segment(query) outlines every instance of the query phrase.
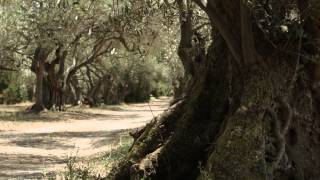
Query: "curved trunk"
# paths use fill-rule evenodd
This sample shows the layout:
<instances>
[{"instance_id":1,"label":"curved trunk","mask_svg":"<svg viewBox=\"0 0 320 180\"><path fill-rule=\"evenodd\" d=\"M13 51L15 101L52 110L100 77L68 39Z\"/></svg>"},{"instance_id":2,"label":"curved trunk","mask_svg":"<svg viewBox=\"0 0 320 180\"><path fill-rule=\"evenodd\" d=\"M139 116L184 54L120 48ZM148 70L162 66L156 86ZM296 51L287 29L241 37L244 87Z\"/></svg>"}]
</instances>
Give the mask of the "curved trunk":
<instances>
[{"instance_id":1,"label":"curved trunk","mask_svg":"<svg viewBox=\"0 0 320 180\"><path fill-rule=\"evenodd\" d=\"M215 47L211 47L212 51L220 53L211 53L207 56L198 57L197 68L193 77L188 82L189 87L183 99L178 101L162 116L156 119L146 127L144 131L136 140L127 158L129 160L120 165L121 169L116 172L112 178L117 179L138 179L147 176L156 179L195 179L199 173L198 165L200 161L205 160L207 151L212 141L217 135L227 112L232 108L229 103L230 89L229 85L231 84L233 74L230 70L231 63L229 53L223 49L225 46L223 41L220 37L215 40ZM220 60L225 58L225 62Z\"/></svg>"},{"instance_id":2,"label":"curved trunk","mask_svg":"<svg viewBox=\"0 0 320 180\"><path fill-rule=\"evenodd\" d=\"M46 60L48 57L50 52L46 49L41 47L38 47L35 51L33 60L31 70L36 73L36 90L35 92L36 100L35 104L31 107L31 110L34 111L39 112L45 109L44 102L44 92L46 92L43 88L44 80L45 76L44 71L45 73L45 64Z\"/></svg>"},{"instance_id":3,"label":"curved trunk","mask_svg":"<svg viewBox=\"0 0 320 180\"><path fill-rule=\"evenodd\" d=\"M230 59L220 55L211 65L207 64L208 68L203 78L193 81L190 93L184 100L180 100L163 115L157 118L138 134L134 135L136 140L128 155L111 176L112 179L139 179L147 177L153 179L214 179L239 180L291 179L317 179L320 175L318 171L320 167L319 156L320 143L318 138L320 129L319 114L314 114L315 107L312 100L310 87L304 85L307 79L299 79L290 92L288 88L292 86L290 79L295 70L290 61L282 59L276 60L272 57L268 69L260 68L244 72L240 74L230 70ZM199 168L199 164L205 165Z\"/></svg>"},{"instance_id":4,"label":"curved trunk","mask_svg":"<svg viewBox=\"0 0 320 180\"><path fill-rule=\"evenodd\" d=\"M98 96L100 92L103 85L103 83L105 83L109 80L110 76L109 74L105 74L105 75L96 81L91 87L90 91L88 93L88 97L89 105L92 107L98 106L100 104Z\"/></svg>"},{"instance_id":5,"label":"curved trunk","mask_svg":"<svg viewBox=\"0 0 320 180\"><path fill-rule=\"evenodd\" d=\"M43 88L44 70L44 64L43 62L39 62L38 71L37 69L36 76L36 93L35 91L36 101L34 105L33 105L31 109L35 111L43 111L41 110L45 109L43 102Z\"/></svg>"},{"instance_id":6,"label":"curved trunk","mask_svg":"<svg viewBox=\"0 0 320 180\"><path fill-rule=\"evenodd\" d=\"M73 95L71 96L70 97L66 99L66 103L69 103L73 105L79 105L81 103L82 97L81 98L82 93L77 78L74 77L70 82L69 87L69 91L64 93L69 93Z\"/></svg>"},{"instance_id":7,"label":"curved trunk","mask_svg":"<svg viewBox=\"0 0 320 180\"><path fill-rule=\"evenodd\" d=\"M51 62L50 63L46 63L46 70L47 74L45 87L43 88L46 88L48 94L46 95L47 99L45 106L49 109L53 108L57 108L57 110L62 110L65 103L64 100L64 96L65 90L64 85L66 84L62 83L62 82L64 78L65 63L68 52L65 50L63 50L63 45L60 45L57 49L55 53L56 58ZM59 65L59 68L57 72L56 71L56 65Z\"/></svg>"},{"instance_id":8,"label":"curved trunk","mask_svg":"<svg viewBox=\"0 0 320 180\"><path fill-rule=\"evenodd\" d=\"M300 69L301 63L306 62L300 55L289 55L276 50L272 53L263 56L257 53L255 43L268 41L262 37L258 37L254 31L251 12L248 5L244 1L212 0L205 4L198 0L194 0L207 14L221 35L214 35L211 45L206 56L201 36L192 31L192 13L190 9L190 1L178 0L181 18L181 40L179 50L179 54L188 76L183 98L175 102L171 108L160 117L156 118L142 130L131 135L135 138L134 143L125 159L112 172L108 178L113 179L191 179L237 180L294 179L317 179L320 175L320 151L320 144L319 140L320 132L319 112L314 101L315 95L313 88L315 73L311 73L307 65ZM301 40L293 40L291 48L300 53L301 48Z\"/></svg>"},{"instance_id":9,"label":"curved trunk","mask_svg":"<svg viewBox=\"0 0 320 180\"><path fill-rule=\"evenodd\" d=\"M64 65L67 54L67 51L62 51L63 46L61 44L57 49L55 54L57 58L50 62L46 62L51 51L40 46L35 50L35 56L32 63L31 69L36 75L36 94L35 92L36 101L35 105L31 109L39 112L45 109L50 109L54 106L59 108L59 111L64 103L62 98L63 94L63 88L60 82L62 78L63 80ZM57 73L55 69L57 64L59 64L59 70Z\"/></svg>"}]
</instances>

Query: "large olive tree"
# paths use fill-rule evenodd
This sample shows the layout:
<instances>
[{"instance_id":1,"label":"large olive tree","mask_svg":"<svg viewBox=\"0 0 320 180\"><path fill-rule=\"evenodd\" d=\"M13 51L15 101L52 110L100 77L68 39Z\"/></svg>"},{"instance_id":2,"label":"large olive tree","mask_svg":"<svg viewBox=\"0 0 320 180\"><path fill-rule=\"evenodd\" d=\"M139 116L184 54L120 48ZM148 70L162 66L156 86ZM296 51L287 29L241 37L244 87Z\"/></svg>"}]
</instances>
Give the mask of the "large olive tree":
<instances>
[{"instance_id":1,"label":"large olive tree","mask_svg":"<svg viewBox=\"0 0 320 180\"><path fill-rule=\"evenodd\" d=\"M108 178L117 179L200 179L252 180L265 179L317 179L320 175L318 170L320 166L319 117L319 67L319 3L315 0L304 1L272 0L267 1L227 0L209 0L205 1L195 0L177 0L176 3L180 16L181 39L178 53L185 69L186 77L186 83L183 95L161 116L156 118L144 128L133 134L135 141L127 156L112 172ZM202 34L195 25L198 8L206 14L209 19L210 34Z\"/></svg>"}]
</instances>

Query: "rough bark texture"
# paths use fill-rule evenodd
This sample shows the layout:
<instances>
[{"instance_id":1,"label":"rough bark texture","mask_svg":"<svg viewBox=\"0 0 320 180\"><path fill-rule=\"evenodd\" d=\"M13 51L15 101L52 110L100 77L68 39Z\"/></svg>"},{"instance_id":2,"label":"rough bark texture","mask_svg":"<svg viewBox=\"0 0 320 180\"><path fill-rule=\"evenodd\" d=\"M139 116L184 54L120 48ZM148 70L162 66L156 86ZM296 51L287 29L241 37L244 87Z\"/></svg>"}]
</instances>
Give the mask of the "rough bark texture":
<instances>
[{"instance_id":1,"label":"rough bark texture","mask_svg":"<svg viewBox=\"0 0 320 180\"><path fill-rule=\"evenodd\" d=\"M101 102L100 100L99 102L99 97L97 96L101 90L103 83L105 83L109 81L110 77L110 76L111 75L107 74L105 75L96 81L94 85L93 85L89 91L88 98L89 104L91 107L98 106Z\"/></svg>"},{"instance_id":2,"label":"rough bark texture","mask_svg":"<svg viewBox=\"0 0 320 180\"><path fill-rule=\"evenodd\" d=\"M200 1L194 0L208 15L213 25L217 27L219 33L213 33L213 42L206 52L200 37L192 29L192 11L189 1L178 1L180 11L181 35L179 54L189 79L184 90L185 94L182 99L178 100L165 114L156 118L142 130L133 134L135 141L127 156L114 170L108 178L121 180L126 179L204 179L225 180L305 179L317 180L320 176L320 134L319 109L315 84L317 80L317 67L299 54L288 54L275 49L271 49L272 54L260 55L256 49L256 42L263 42L268 40L254 32L254 25L250 6L243 1L219 0L212 0L205 4ZM301 44L301 38L292 40L291 50L299 52L308 47ZM318 36L306 26L305 31L311 35ZM320 53L316 50L312 52L315 57ZM199 163L204 165L199 169ZM315 48L319 44L312 44Z\"/></svg>"},{"instance_id":3,"label":"rough bark texture","mask_svg":"<svg viewBox=\"0 0 320 180\"><path fill-rule=\"evenodd\" d=\"M47 49L40 46L36 49L32 64L31 69L36 75L36 95L35 93L36 101L35 105L31 109L38 112L44 109L50 109L54 106L58 107L61 110L63 104L62 93L63 95L62 86L63 88L61 81L63 81L63 77L65 60L67 55L67 51L63 51L62 45L57 48L55 55L55 59L50 62L48 59L48 57L51 51ZM59 65L58 71L56 73L56 65Z\"/></svg>"},{"instance_id":4,"label":"rough bark texture","mask_svg":"<svg viewBox=\"0 0 320 180\"><path fill-rule=\"evenodd\" d=\"M103 38L98 40L94 46L90 55L81 62L77 62L75 55L77 46L73 53L73 63L69 68L65 68L66 64L66 60L68 53L67 49L65 48L63 44L59 44L55 52L55 58L51 60L47 58L51 52L51 51L40 46L36 49L32 64L31 70L35 73L37 77L36 81L37 87L37 91L35 95L37 102L31 109L39 112L45 108L50 109L54 108L54 110L62 110L66 100L67 100L69 95L73 93L67 93L68 90L72 91L72 88L70 84L71 80L78 71L82 68L91 64L95 62L98 57L110 51L111 46L112 42L106 45L106 40ZM75 39L75 42L80 40L79 37Z\"/></svg>"},{"instance_id":5,"label":"rough bark texture","mask_svg":"<svg viewBox=\"0 0 320 180\"><path fill-rule=\"evenodd\" d=\"M66 57L68 53L68 52L64 50L62 45L60 45L57 49L55 53L55 57L56 57L53 61L45 63L46 67L47 76L45 77L46 83L43 88L46 89L47 94L45 95L46 101L45 100L45 105L47 109L52 109L50 108L54 107L61 111L63 107L64 103L63 95L65 93L63 88L64 84L63 81L64 77L65 65ZM56 71L56 67L58 64L58 71Z\"/></svg>"},{"instance_id":6,"label":"rough bark texture","mask_svg":"<svg viewBox=\"0 0 320 180\"><path fill-rule=\"evenodd\" d=\"M39 112L45 109L44 102L44 95L46 91L46 90L43 89L44 80L45 76L45 63L47 59L50 52L46 49L41 47L38 47L35 51L34 55L34 59L31 67L32 71L36 73L36 100L35 104L31 107L31 110L34 111Z\"/></svg>"}]
</instances>

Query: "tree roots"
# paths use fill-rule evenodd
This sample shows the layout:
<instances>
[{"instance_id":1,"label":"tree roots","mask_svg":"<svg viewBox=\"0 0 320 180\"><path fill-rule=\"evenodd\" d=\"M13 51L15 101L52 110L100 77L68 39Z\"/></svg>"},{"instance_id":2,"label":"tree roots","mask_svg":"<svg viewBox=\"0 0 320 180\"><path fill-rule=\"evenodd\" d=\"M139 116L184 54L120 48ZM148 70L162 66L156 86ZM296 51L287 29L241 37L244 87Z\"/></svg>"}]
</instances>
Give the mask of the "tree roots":
<instances>
[{"instance_id":1,"label":"tree roots","mask_svg":"<svg viewBox=\"0 0 320 180\"><path fill-rule=\"evenodd\" d=\"M279 106L279 109L281 113L276 113L274 109L269 108L267 111L271 117L274 123L274 129L273 127L275 137L277 142L276 143L277 151L276 155L274 159L271 163L269 169L269 173L273 174L272 173L279 168L280 161L284 158L286 149L286 142L285 137L287 133L291 123L293 116L293 112L291 107L287 101L283 98L279 98L278 102Z\"/></svg>"}]
</instances>

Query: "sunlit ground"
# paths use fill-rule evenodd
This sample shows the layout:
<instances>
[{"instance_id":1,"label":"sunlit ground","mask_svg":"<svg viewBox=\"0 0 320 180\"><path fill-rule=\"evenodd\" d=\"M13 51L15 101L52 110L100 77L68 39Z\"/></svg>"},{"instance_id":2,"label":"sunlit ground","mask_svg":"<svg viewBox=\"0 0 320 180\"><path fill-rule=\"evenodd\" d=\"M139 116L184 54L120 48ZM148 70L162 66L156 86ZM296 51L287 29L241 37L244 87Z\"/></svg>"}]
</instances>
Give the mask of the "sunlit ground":
<instances>
[{"instance_id":1,"label":"sunlit ground","mask_svg":"<svg viewBox=\"0 0 320 180\"><path fill-rule=\"evenodd\" d=\"M49 111L38 114L27 114L23 111L32 104L26 103L15 105L0 105L0 178L33 178L42 177L42 175L52 171L56 172L64 170L68 156L76 156L80 160L87 163L89 159L94 159L101 156L117 145L122 136L126 134L127 130L140 127L144 125L157 115L167 108L170 98L161 98L148 103L111 106L106 106L99 108L89 108L85 106L70 107L64 112L53 112Z\"/></svg>"}]
</instances>

